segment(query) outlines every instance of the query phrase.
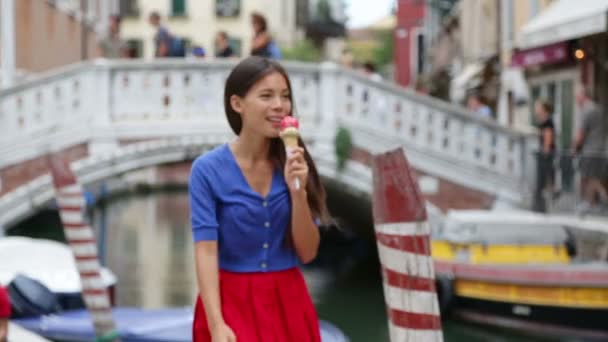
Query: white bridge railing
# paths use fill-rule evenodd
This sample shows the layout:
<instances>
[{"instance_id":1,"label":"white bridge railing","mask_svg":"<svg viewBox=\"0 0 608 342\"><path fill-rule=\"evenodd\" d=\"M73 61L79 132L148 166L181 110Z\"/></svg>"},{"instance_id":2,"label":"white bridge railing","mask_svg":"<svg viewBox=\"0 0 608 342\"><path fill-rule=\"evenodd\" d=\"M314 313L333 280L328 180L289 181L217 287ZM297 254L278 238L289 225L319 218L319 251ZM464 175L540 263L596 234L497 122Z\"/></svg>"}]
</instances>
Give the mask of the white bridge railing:
<instances>
[{"instance_id":1,"label":"white bridge railing","mask_svg":"<svg viewBox=\"0 0 608 342\"><path fill-rule=\"evenodd\" d=\"M70 66L0 93L0 169L81 143L87 143L90 157L116 149L122 142L156 138L177 138L210 134L229 134L223 107L224 81L234 63L217 61L97 61ZM460 108L425 96L419 95L387 83L374 82L355 72L338 68L332 64L285 63L294 88L295 106L303 128L303 134L311 143L319 158L331 158L333 140L338 126L350 129L355 145L374 153L395 146L404 146L413 166L425 173L504 198L516 204L528 199L534 175L533 150L537 141L533 135L506 129L486 120L474 117Z\"/></svg>"}]
</instances>

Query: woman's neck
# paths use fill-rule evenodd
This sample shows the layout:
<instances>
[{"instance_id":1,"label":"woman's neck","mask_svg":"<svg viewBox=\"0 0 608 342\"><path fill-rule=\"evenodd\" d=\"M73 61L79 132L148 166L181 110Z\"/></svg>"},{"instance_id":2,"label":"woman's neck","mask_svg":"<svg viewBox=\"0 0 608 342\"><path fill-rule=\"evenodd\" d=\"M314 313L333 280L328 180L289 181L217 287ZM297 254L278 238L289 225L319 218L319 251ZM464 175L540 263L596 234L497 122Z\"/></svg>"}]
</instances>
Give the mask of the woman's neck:
<instances>
[{"instance_id":1,"label":"woman's neck","mask_svg":"<svg viewBox=\"0 0 608 342\"><path fill-rule=\"evenodd\" d=\"M270 141L268 138L257 135L258 136L253 136L249 135L242 131L238 138L233 142L233 151L236 157L244 159L252 162L265 161L269 159L269 153Z\"/></svg>"}]
</instances>

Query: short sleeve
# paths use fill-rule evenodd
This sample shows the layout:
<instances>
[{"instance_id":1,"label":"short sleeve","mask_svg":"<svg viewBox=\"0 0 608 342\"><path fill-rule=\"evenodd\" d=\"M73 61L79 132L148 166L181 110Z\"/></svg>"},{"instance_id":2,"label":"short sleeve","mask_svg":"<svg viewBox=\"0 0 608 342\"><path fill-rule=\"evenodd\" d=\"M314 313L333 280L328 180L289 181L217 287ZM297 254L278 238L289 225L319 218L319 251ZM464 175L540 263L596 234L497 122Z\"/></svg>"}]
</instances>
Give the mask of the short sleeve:
<instances>
[{"instance_id":1,"label":"short sleeve","mask_svg":"<svg viewBox=\"0 0 608 342\"><path fill-rule=\"evenodd\" d=\"M189 197L190 203L191 221L193 233L193 238L195 242L207 240L217 240L218 236L218 231L219 225L217 221L216 202L216 197L212 190L210 177L212 177L212 173L203 160L197 159L193 165L190 176L189 183Z\"/></svg>"}]
</instances>

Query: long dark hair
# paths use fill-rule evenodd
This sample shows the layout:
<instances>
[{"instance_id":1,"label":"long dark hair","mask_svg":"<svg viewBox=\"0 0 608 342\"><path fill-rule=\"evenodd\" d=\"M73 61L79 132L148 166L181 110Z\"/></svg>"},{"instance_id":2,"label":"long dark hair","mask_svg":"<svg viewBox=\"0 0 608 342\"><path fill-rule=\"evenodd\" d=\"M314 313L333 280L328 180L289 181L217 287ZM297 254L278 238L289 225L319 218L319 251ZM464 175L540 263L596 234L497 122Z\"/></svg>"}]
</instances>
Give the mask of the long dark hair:
<instances>
[{"instance_id":1,"label":"long dark hair","mask_svg":"<svg viewBox=\"0 0 608 342\"><path fill-rule=\"evenodd\" d=\"M233 131L236 135L240 134L242 127L242 120L241 115L232 108L230 99L234 95L241 97L245 97L254 84L266 76L276 71L283 76L287 83L292 111L287 115L293 115L294 109L293 94L290 80L284 68L278 63L269 59L257 56L251 56L240 62L231 72L227 79L224 94L224 105L227 119ZM330 224L331 220L326 204L326 193L315 165L303 141L299 138L299 146L304 149L304 157L309 169L308 181L306 182L307 200L313 215L320 220L322 224ZM269 156L275 167L284 170L286 161L285 148L280 138L271 138L270 143Z\"/></svg>"},{"instance_id":2,"label":"long dark hair","mask_svg":"<svg viewBox=\"0 0 608 342\"><path fill-rule=\"evenodd\" d=\"M255 12L251 14L252 22L258 25L260 30L261 31L255 32L256 36L258 33L267 31L267 22L264 16L257 12Z\"/></svg>"}]
</instances>

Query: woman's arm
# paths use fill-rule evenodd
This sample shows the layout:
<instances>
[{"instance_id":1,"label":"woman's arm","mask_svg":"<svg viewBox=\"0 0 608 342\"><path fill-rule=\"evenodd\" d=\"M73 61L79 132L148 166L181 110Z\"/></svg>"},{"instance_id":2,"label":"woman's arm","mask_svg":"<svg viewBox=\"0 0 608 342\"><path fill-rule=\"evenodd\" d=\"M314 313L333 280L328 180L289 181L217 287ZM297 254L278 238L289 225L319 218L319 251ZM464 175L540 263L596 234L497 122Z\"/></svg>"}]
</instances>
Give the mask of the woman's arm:
<instances>
[{"instance_id":1,"label":"woman's arm","mask_svg":"<svg viewBox=\"0 0 608 342\"><path fill-rule=\"evenodd\" d=\"M213 342L236 342L236 337L234 333L224 320L221 309L221 304L219 284L218 250L217 245L217 241L200 241L195 244L195 258L198 284L201 298L205 312L207 323Z\"/></svg>"},{"instance_id":2,"label":"woman's arm","mask_svg":"<svg viewBox=\"0 0 608 342\"><path fill-rule=\"evenodd\" d=\"M302 263L309 263L316 257L320 241L320 236L318 228L314 223L311 211L307 200L306 183L308 175L308 167L304 159L302 148L296 148L288 158L286 162L285 177L288 183L292 205L291 230L292 237L297 255ZM296 189L295 184L296 177L301 185Z\"/></svg>"},{"instance_id":3,"label":"woman's arm","mask_svg":"<svg viewBox=\"0 0 608 342\"><path fill-rule=\"evenodd\" d=\"M320 241L319 229L314 223L310 209L307 201L306 192L303 187L299 190L291 191L292 207L292 217L291 221L292 231L292 236L297 255L302 263L309 263L316 257Z\"/></svg>"},{"instance_id":4,"label":"woman's arm","mask_svg":"<svg viewBox=\"0 0 608 342\"><path fill-rule=\"evenodd\" d=\"M553 132L550 128L546 128L542 130L543 144L542 148L544 153L547 154L551 153L551 146L553 143L554 135L553 137Z\"/></svg>"},{"instance_id":5,"label":"woman's arm","mask_svg":"<svg viewBox=\"0 0 608 342\"><path fill-rule=\"evenodd\" d=\"M219 293L218 245L216 241L200 241L195 244L195 257L197 280L201 297L205 311L209 328L211 332L214 327L224 323L221 308L221 303Z\"/></svg>"},{"instance_id":6,"label":"woman's arm","mask_svg":"<svg viewBox=\"0 0 608 342\"><path fill-rule=\"evenodd\" d=\"M199 158L194 162L189 181L189 192L191 217L195 244L194 254L197 279L200 296L205 312L206 320L213 342L232 342L236 340L234 333L224 321L221 307L218 258L218 231L219 225L217 221L216 204L212 189L209 184L209 178L212 173L212 169L203 159Z\"/></svg>"}]
</instances>

